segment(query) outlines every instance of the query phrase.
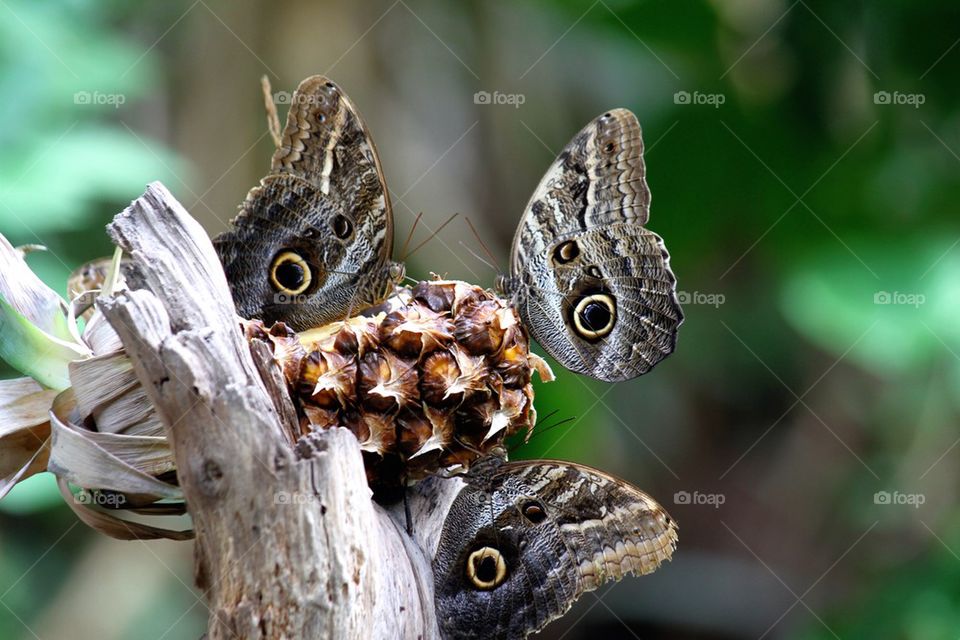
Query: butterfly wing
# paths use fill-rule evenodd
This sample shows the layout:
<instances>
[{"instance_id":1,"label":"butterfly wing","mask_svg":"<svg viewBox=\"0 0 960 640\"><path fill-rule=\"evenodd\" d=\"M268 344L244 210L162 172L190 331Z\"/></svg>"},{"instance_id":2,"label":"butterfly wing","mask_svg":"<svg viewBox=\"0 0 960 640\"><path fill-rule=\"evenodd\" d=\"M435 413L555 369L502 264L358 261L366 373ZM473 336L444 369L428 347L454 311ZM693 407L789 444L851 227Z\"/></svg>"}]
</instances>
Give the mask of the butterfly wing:
<instances>
[{"instance_id":1,"label":"butterfly wing","mask_svg":"<svg viewBox=\"0 0 960 640\"><path fill-rule=\"evenodd\" d=\"M633 113L618 108L595 119L576 135L550 167L527 206L514 241L507 293L514 295L519 311L534 338L567 369L607 381L623 381L647 372L674 349L677 329L683 318L675 290L675 278L669 266L669 256L660 237L643 227L649 216L650 194L646 184L641 129Z\"/></svg>"},{"instance_id":2,"label":"butterfly wing","mask_svg":"<svg viewBox=\"0 0 960 640\"><path fill-rule=\"evenodd\" d=\"M359 227L370 225L376 232L368 234L380 248L385 262L392 253L393 231L392 206L375 144L359 112L340 87L324 76L313 76L302 81L293 95L280 145L272 158L272 172L293 174L309 182L330 199L343 205L343 210L353 216Z\"/></svg>"},{"instance_id":3,"label":"butterfly wing","mask_svg":"<svg viewBox=\"0 0 960 640\"><path fill-rule=\"evenodd\" d=\"M631 484L591 467L567 462L541 460L532 462L522 461L504 464L497 473L513 475L540 499L559 527L571 555L575 559L583 591L592 591L611 579L617 581L626 575L645 575L654 571L665 561L670 559L677 543L677 525L662 506L646 493Z\"/></svg>"},{"instance_id":4,"label":"butterfly wing","mask_svg":"<svg viewBox=\"0 0 960 640\"><path fill-rule=\"evenodd\" d=\"M316 75L303 81L291 98L291 106L278 150L274 154L271 174L249 193L231 229L213 240L230 283L238 313L267 322L283 321L298 331L345 317L350 313L380 301L387 293L398 272L391 261L393 228L389 199L375 147L357 110L334 82Z\"/></svg>"},{"instance_id":5,"label":"butterfly wing","mask_svg":"<svg viewBox=\"0 0 960 640\"><path fill-rule=\"evenodd\" d=\"M214 241L232 291L238 314L246 318L258 318L269 324L281 320L295 330L303 330L345 317L352 311L362 309L377 302L386 284L377 280L378 259L374 237L364 236L372 229L359 226L332 201L307 182L295 175L270 175L250 191L234 224L234 229L219 236Z\"/></svg>"},{"instance_id":6,"label":"butterfly wing","mask_svg":"<svg viewBox=\"0 0 960 640\"><path fill-rule=\"evenodd\" d=\"M671 557L677 539L675 523L653 499L627 483L588 467L555 461L528 461L502 464L487 478L469 478L447 516L434 561L434 572L438 615L445 638L519 638L535 632L567 611L583 593L629 574L647 574Z\"/></svg>"}]
</instances>

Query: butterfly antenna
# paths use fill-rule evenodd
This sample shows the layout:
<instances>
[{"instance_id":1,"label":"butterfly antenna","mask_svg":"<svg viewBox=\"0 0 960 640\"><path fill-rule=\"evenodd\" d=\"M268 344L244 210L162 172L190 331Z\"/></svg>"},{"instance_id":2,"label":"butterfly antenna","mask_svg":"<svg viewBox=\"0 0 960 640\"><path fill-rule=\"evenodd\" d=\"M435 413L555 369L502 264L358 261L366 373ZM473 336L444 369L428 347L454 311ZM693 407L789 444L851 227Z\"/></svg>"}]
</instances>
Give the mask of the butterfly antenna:
<instances>
[{"instance_id":1,"label":"butterfly antenna","mask_svg":"<svg viewBox=\"0 0 960 640\"><path fill-rule=\"evenodd\" d=\"M402 258L402 261L405 261L416 252L434 238L451 222L460 214L458 213L454 213L423 241Z\"/></svg>"},{"instance_id":2,"label":"butterfly antenna","mask_svg":"<svg viewBox=\"0 0 960 640\"><path fill-rule=\"evenodd\" d=\"M465 249L470 255L491 269L498 272L499 270L492 264L487 260L475 252L467 245L463 241L459 241L459 245Z\"/></svg>"},{"instance_id":3,"label":"butterfly antenna","mask_svg":"<svg viewBox=\"0 0 960 640\"><path fill-rule=\"evenodd\" d=\"M542 418L544 422L548 421L554 417L559 411L558 409L554 409L548 413Z\"/></svg>"},{"instance_id":4,"label":"butterfly antenna","mask_svg":"<svg viewBox=\"0 0 960 640\"><path fill-rule=\"evenodd\" d=\"M279 148L282 144L280 123L275 102L273 98L271 85L268 77L265 73L261 78L261 86L263 94L268 127L270 133L276 147Z\"/></svg>"},{"instance_id":5,"label":"butterfly antenna","mask_svg":"<svg viewBox=\"0 0 960 640\"><path fill-rule=\"evenodd\" d=\"M476 239L483 250L490 259L490 265L499 273L503 273L496 258L483 241L480 235L472 223L471 219L469 217L465 216L466 221Z\"/></svg>"},{"instance_id":6,"label":"butterfly antenna","mask_svg":"<svg viewBox=\"0 0 960 640\"><path fill-rule=\"evenodd\" d=\"M526 442L532 440L566 424L577 421L577 416L571 416L560 420L555 423L541 429L539 429L533 434L530 437Z\"/></svg>"},{"instance_id":7,"label":"butterfly antenna","mask_svg":"<svg viewBox=\"0 0 960 640\"><path fill-rule=\"evenodd\" d=\"M424 212L419 212L416 217L412 226L406 238L401 250L400 255L402 256L401 261L405 260L407 256L407 251L410 242L418 225L422 218Z\"/></svg>"},{"instance_id":8,"label":"butterfly antenna","mask_svg":"<svg viewBox=\"0 0 960 640\"><path fill-rule=\"evenodd\" d=\"M571 422L575 423L579 419L575 416L570 416L547 426L538 429L527 438L510 447L510 452L511 454L534 439L551 431ZM547 415L547 420L558 412L556 410Z\"/></svg>"}]
</instances>

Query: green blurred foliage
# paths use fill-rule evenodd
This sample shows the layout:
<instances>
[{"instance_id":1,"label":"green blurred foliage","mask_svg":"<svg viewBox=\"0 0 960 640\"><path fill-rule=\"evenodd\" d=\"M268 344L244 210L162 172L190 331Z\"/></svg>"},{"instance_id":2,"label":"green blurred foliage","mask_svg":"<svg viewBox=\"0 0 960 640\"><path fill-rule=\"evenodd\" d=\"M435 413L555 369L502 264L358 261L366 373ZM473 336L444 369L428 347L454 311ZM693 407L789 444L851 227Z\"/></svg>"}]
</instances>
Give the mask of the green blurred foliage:
<instances>
[{"instance_id":1,"label":"green blurred foliage","mask_svg":"<svg viewBox=\"0 0 960 640\"><path fill-rule=\"evenodd\" d=\"M144 145L123 121L117 106L131 105L157 84L158 72L155 57L144 55L142 45L117 31L115 22L125 14L116 7L122 3L100 3L92 1L34 2L12 0L4 3L0 32L0 92L7 97L0 105L0 119L7 124L0 132L0 228L14 244L38 243L47 245L49 252L30 259L38 273L62 292L68 271L84 261L110 253L110 246L102 230L103 224L150 180L169 179L180 161L158 144Z\"/></svg>"},{"instance_id":2,"label":"green blurred foliage","mask_svg":"<svg viewBox=\"0 0 960 640\"><path fill-rule=\"evenodd\" d=\"M110 100L128 108L153 90L160 78L156 57L144 54L144 46L117 28L130 11L123 2L5 0L0 7L0 120L5 124L0 129L0 230L14 245L43 244L49 251L29 254L28 261L41 278L64 296L67 274L85 261L113 252L103 226L152 180L168 180L184 161L155 141L145 144L122 119L126 116ZM39 619L93 536L64 505L52 476L45 474L24 481L0 505L0 582L4 607L0 611L0 638L18 638ZM20 375L0 362L0 377ZM167 618L153 615L155 626ZM183 612L183 606L167 623Z\"/></svg>"}]
</instances>

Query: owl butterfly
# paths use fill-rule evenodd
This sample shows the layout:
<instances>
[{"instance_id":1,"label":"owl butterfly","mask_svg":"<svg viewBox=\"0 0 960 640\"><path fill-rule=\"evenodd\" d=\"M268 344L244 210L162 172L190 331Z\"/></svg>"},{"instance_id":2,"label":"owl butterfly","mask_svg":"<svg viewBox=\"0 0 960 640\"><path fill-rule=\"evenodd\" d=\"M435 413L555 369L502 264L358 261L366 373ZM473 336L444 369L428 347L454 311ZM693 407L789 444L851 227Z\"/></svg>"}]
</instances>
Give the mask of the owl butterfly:
<instances>
[{"instance_id":1,"label":"owl butterfly","mask_svg":"<svg viewBox=\"0 0 960 640\"><path fill-rule=\"evenodd\" d=\"M649 574L671 557L677 541L677 526L664 509L648 495L623 481L591 468L566 462L538 460L507 463L493 456L478 461L465 477L466 485L455 499L443 525L433 565L438 619L445 638L524 638L566 612L583 593L629 574Z\"/></svg>"},{"instance_id":2,"label":"owl butterfly","mask_svg":"<svg viewBox=\"0 0 960 640\"><path fill-rule=\"evenodd\" d=\"M403 276L403 266L390 260L394 227L389 196L374 143L356 108L338 86L323 76L314 76L302 81L290 101L290 108L280 144L272 158L271 173L249 192L231 229L214 240L240 315L269 323L280 321L299 331L346 317L352 311L379 303Z\"/></svg>"},{"instance_id":3,"label":"owl butterfly","mask_svg":"<svg viewBox=\"0 0 960 640\"><path fill-rule=\"evenodd\" d=\"M538 343L567 369L606 381L622 381L644 374L674 350L677 330L683 318L666 249L660 236L644 228L649 216L650 193L646 183L641 130L635 115L624 109L615 109L593 120L572 139L547 171L528 204L513 241L510 275L499 278L498 289L512 299L526 326Z\"/></svg>"}]
</instances>

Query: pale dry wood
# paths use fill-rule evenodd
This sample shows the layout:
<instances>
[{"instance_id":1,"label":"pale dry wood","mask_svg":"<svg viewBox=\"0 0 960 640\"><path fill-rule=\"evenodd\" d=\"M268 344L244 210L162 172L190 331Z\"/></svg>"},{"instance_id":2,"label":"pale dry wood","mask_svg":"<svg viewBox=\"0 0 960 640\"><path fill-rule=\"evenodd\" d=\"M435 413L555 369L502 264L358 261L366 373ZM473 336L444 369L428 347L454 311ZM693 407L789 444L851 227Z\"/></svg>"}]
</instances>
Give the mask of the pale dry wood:
<instances>
[{"instance_id":1,"label":"pale dry wood","mask_svg":"<svg viewBox=\"0 0 960 640\"><path fill-rule=\"evenodd\" d=\"M175 453L179 478L196 531L196 576L211 611L208 636L213 640L232 638L438 638L433 599L430 551L426 553L405 531L402 509L392 515L372 502L357 441L349 430L337 429L324 433L317 442L320 450L308 460L298 460L290 447L291 407L285 404L279 376L259 375L270 368L256 363L239 328L225 278L207 235L162 185L155 183L108 227L113 240L131 255L133 271L128 279L149 288L121 293L99 304L134 362L134 370L164 424ZM411 501L418 540L434 544L447 509L459 486L459 480L439 480L423 484Z\"/></svg>"}]
</instances>

